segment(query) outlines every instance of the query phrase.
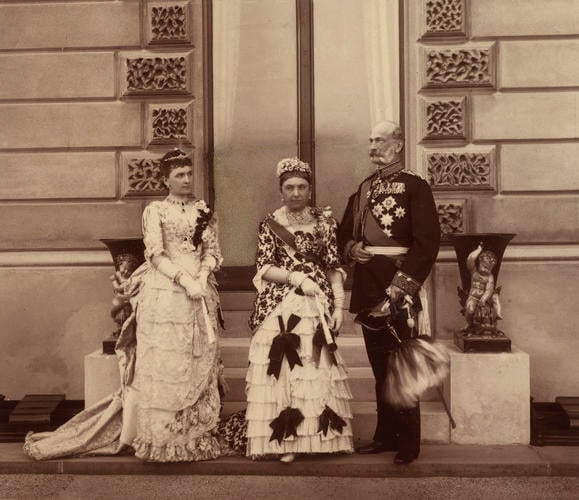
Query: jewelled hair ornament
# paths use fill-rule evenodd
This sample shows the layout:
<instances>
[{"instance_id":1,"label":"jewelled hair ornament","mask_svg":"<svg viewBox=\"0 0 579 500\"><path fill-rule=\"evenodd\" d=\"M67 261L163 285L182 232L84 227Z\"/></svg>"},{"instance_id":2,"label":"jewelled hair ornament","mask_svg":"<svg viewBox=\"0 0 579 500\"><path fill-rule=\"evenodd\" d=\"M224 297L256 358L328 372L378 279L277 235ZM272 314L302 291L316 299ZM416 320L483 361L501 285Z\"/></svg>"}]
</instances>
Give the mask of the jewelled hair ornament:
<instances>
[{"instance_id":1,"label":"jewelled hair ornament","mask_svg":"<svg viewBox=\"0 0 579 500\"><path fill-rule=\"evenodd\" d=\"M280 177L284 174L290 172L300 172L305 174L311 177L311 169L308 163L301 161L299 158L295 157L293 158L286 158L281 160L277 165L277 176Z\"/></svg>"},{"instance_id":2,"label":"jewelled hair ornament","mask_svg":"<svg viewBox=\"0 0 579 500\"><path fill-rule=\"evenodd\" d=\"M192 166L192 161L191 156L182 150L177 148L165 154L160 160L162 164L169 165L174 168L182 166Z\"/></svg>"}]
</instances>

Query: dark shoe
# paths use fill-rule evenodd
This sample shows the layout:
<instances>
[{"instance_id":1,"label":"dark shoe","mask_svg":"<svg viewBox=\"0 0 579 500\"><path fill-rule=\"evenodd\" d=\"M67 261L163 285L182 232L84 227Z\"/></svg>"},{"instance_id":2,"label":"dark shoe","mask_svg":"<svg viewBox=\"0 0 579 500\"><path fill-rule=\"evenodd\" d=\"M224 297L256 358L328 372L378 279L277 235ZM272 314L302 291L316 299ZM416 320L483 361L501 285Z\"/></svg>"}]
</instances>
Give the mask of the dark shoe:
<instances>
[{"instance_id":1,"label":"dark shoe","mask_svg":"<svg viewBox=\"0 0 579 500\"><path fill-rule=\"evenodd\" d=\"M408 464L415 460L418 456L416 453L404 452L400 452L395 455L394 459L394 463L402 465L403 464Z\"/></svg>"},{"instance_id":2,"label":"dark shoe","mask_svg":"<svg viewBox=\"0 0 579 500\"><path fill-rule=\"evenodd\" d=\"M368 445L356 448L356 452L360 454L376 454L388 451L397 451L394 447L385 443L380 442L374 441Z\"/></svg>"}]
</instances>

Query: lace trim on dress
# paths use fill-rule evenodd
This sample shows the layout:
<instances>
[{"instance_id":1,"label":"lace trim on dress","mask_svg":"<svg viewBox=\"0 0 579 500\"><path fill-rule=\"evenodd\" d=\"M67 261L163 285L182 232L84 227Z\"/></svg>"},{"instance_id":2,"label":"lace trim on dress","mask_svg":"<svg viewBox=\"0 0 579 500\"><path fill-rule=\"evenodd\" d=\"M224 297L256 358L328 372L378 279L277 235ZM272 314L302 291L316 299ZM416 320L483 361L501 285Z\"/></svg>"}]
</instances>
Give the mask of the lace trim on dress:
<instances>
[{"instance_id":1,"label":"lace trim on dress","mask_svg":"<svg viewBox=\"0 0 579 500\"><path fill-rule=\"evenodd\" d=\"M218 437L210 431L198 437L189 440L184 444L168 444L161 446L156 446L139 438L134 439L132 446L135 450L135 456L146 461L163 462L194 461L211 460L219 457L222 453L222 446Z\"/></svg>"}]
</instances>

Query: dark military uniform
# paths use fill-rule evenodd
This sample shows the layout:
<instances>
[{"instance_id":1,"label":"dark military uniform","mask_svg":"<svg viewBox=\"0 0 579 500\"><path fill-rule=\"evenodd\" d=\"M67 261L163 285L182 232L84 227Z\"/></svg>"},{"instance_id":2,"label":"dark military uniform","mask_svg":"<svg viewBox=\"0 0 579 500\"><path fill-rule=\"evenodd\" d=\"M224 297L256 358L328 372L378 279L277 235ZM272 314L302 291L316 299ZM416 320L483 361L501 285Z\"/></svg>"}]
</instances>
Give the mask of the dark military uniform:
<instances>
[{"instance_id":1,"label":"dark military uniform","mask_svg":"<svg viewBox=\"0 0 579 500\"><path fill-rule=\"evenodd\" d=\"M366 264L355 263L350 312L363 316L386 298L386 288L392 284L396 285L414 298L414 303L419 304L417 293L430 272L437 256L440 244L440 228L437 213L430 186L422 177L404 168L397 162L381 169L363 181L357 192L350 197L338 234L338 244L346 262L352 263L349 253L355 242L363 241L365 246L404 247L405 255L395 256L376 255ZM368 356L376 381L376 394L378 417L374 440L401 452L417 456L420 448L420 414L418 404L414 408L399 410L383 402L382 388L387 368L387 354L399 343L386 328L378 332L363 327L364 338ZM404 320L399 320L392 325L401 339L409 338L413 333Z\"/></svg>"}]
</instances>

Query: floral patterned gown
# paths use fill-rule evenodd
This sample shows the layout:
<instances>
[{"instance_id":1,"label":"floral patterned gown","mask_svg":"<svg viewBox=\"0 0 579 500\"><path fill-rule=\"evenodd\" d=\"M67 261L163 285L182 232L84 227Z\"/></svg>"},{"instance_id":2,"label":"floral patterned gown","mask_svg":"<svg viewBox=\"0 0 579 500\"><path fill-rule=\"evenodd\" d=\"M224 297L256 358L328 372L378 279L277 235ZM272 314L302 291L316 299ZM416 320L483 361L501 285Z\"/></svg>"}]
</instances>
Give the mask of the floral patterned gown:
<instances>
[{"instance_id":1,"label":"floral patterned gown","mask_svg":"<svg viewBox=\"0 0 579 500\"><path fill-rule=\"evenodd\" d=\"M201 200L179 201L169 196L165 200L152 202L143 212L143 229L146 263L130 277L141 280L139 293L132 302L136 319L136 357L134 327L124 326L116 348L122 375L121 389L77 415L54 432L29 434L24 449L26 455L38 460L85 454L117 454L129 445L134 448L136 456L144 460L165 462L206 460L218 457L223 449L217 434L217 425L220 411L218 333L218 298L214 278L210 275L204 307L202 299L189 299L182 288L151 265L149 260L155 255L164 255L184 271L196 276L204 260L211 256L219 266L222 260L216 234L216 225L208 206ZM207 322L212 326L213 338L209 335Z\"/></svg>"},{"instance_id":2,"label":"floral patterned gown","mask_svg":"<svg viewBox=\"0 0 579 500\"><path fill-rule=\"evenodd\" d=\"M307 273L321 288L323 295L317 299L327 317L333 312L333 293L326 274L331 270L341 270L336 247L336 223L328 211L310 209L314 217L313 222L294 230L289 224L285 209L281 207L270 216L295 235L297 249L319 256L319 262L312 262L286 244L273 232L266 219L259 226L255 284L258 292L253 313L249 322L254 334L250 344L249 357L250 364L246 378L247 410L247 455L254 457L271 454L351 452L353 443L351 423L352 416L349 401L352 397L347 380L347 374L339 352L331 352L322 338L319 310L314 298L305 296L287 284L278 284L265 281L262 276L271 266ZM285 346L285 354L276 353L276 345Z\"/></svg>"}]
</instances>

